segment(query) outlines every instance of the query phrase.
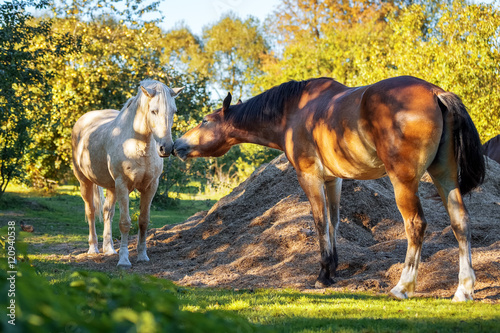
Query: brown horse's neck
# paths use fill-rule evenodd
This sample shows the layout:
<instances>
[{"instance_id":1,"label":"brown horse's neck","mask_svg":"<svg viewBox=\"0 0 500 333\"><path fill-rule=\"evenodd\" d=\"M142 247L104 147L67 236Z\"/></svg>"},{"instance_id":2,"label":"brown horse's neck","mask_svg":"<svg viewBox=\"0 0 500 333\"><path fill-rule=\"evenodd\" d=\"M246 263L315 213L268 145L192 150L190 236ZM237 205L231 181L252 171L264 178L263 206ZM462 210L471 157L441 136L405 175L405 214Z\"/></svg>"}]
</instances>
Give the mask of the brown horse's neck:
<instances>
[{"instance_id":1,"label":"brown horse's neck","mask_svg":"<svg viewBox=\"0 0 500 333\"><path fill-rule=\"evenodd\" d=\"M283 139L283 131L279 129L277 125L263 124L257 124L251 129L246 129L238 128L234 126L230 129L229 137L234 139L236 141L232 144L247 143L251 143L261 145L280 150L284 150Z\"/></svg>"}]
</instances>

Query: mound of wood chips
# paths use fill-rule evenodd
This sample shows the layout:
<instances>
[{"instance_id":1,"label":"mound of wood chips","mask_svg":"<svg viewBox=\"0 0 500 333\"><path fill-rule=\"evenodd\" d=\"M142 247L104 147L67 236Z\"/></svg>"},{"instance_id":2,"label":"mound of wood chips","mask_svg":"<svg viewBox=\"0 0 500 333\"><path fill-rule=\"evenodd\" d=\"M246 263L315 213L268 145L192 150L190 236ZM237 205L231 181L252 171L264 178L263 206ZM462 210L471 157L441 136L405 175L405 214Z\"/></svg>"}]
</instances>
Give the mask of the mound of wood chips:
<instances>
[{"instance_id":1,"label":"mound of wood chips","mask_svg":"<svg viewBox=\"0 0 500 333\"><path fill-rule=\"evenodd\" d=\"M242 289L265 288L297 288L301 290L312 290L319 270L319 246L309 203L298 183L295 171L283 155L256 171L230 194L219 201L208 211L197 213L183 223L150 230L148 238L148 252L151 262L147 264L135 264L135 244L130 244L132 271L152 274L172 280L181 285L202 286ZM397 283L402 269L406 250L406 240L402 218L395 203L392 185L386 176L381 179L368 181L344 180L341 201L341 222L338 235L339 269L333 290L368 290L386 293ZM489 160L484 184L464 199L472 219L472 259L477 278L475 298L487 302L500 302L500 164ZM418 277L417 295L427 296L452 297L458 284L458 245L452 231L447 213L432 183L423 177L419 191L428 226L426 231ZM119 257L91 257L82 254L77 257L79 264L102 270L113 269Z\"/></svg>"}]
</instances>

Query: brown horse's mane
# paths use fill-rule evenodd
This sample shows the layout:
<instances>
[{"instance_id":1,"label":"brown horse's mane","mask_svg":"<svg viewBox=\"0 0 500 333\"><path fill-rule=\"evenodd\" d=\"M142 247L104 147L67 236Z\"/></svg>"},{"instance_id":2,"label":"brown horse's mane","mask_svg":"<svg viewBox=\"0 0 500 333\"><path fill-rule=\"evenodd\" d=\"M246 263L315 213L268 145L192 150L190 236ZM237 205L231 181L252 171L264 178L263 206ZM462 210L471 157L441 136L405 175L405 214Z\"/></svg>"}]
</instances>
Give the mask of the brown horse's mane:
<instances>
[{"instance_id":1,"label":"brown horse's mane","mask_svg":"<svg viewBox=\"0 0 500 333\"><path fill-rule=\"evenodd\" d=\"M314 79L302 81L297 81L293 80L274 87L254 97L243 103L231 106L225 116L225 120L242 129L247 129L255 126L259 124L270 124L274 123L282 118L286 103L300 97L307 83Z\"/></svg>"}]
</instances>

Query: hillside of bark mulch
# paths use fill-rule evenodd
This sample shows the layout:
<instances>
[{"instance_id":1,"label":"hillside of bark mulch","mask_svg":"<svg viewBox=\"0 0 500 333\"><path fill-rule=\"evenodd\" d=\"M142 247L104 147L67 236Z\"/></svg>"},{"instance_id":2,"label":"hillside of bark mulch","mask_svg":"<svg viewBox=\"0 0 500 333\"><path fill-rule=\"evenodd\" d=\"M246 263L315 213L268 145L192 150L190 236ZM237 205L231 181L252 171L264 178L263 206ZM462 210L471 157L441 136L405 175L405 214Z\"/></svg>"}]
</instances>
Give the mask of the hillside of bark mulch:
<instances>
[{"instance_id":1,"label":"hillside of bark mulch","mask_svg":"<svg viewBox=\"0 0 500 333\"><path fill-rule=\"evenodd\" d=\"M302 290L314 289L315 280L319 271L319 246L309 203L298 183L295 171L283 155L254 172L249 178L207 211L197 213L183 223L150 230L148 238L148 252L151 262L146 264L135 264L135 242L130 242L132 271L154 275L172 280L181 285L244 289L263 288L296 288ZM339 267L335 285L329 289L340 290L387 292L398 282L406 253L406 240L402 219L395 203L392 186L388 178L366 181L344 180L341 201L341 220L338 236ZM475 299L489 302L500 302L500 164L489 160L485 184L464 199L472 219L472 259L477 278ZM418 277L417 296L452 297L458 284L458 245L450 226L449 218L433 184L423 177L419 191L428 226L426 231ZM77 251L66 258L78 264L100 270L114 270L119 257L91 256Z\"/></svg>"}]
</instances>

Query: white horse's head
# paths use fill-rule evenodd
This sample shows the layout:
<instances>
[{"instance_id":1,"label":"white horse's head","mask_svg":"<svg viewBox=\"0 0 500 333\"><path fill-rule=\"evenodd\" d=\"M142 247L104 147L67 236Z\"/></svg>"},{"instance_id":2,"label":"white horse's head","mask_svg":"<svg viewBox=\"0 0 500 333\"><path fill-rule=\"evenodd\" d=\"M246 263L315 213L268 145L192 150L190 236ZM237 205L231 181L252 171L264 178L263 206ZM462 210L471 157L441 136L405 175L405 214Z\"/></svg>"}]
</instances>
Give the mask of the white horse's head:
<instances>
[{"instance_id":1,"label":"white horse's head","mask_svg":"<svg viewBox=\"0 0 500 333\"><path fill-rule=\"evenodd\" d=\"M157 81L148 80L142 82L140 87L144 97L139 96L141 99L141 106L146 114L146 120L155 140L157 143L157 150L160 157L168 157L172 150L174 144L172 139L171 130L173 123L173 119L176 108L175 99L185 87L172 89Z\"/></svg>"}]
</instances>

